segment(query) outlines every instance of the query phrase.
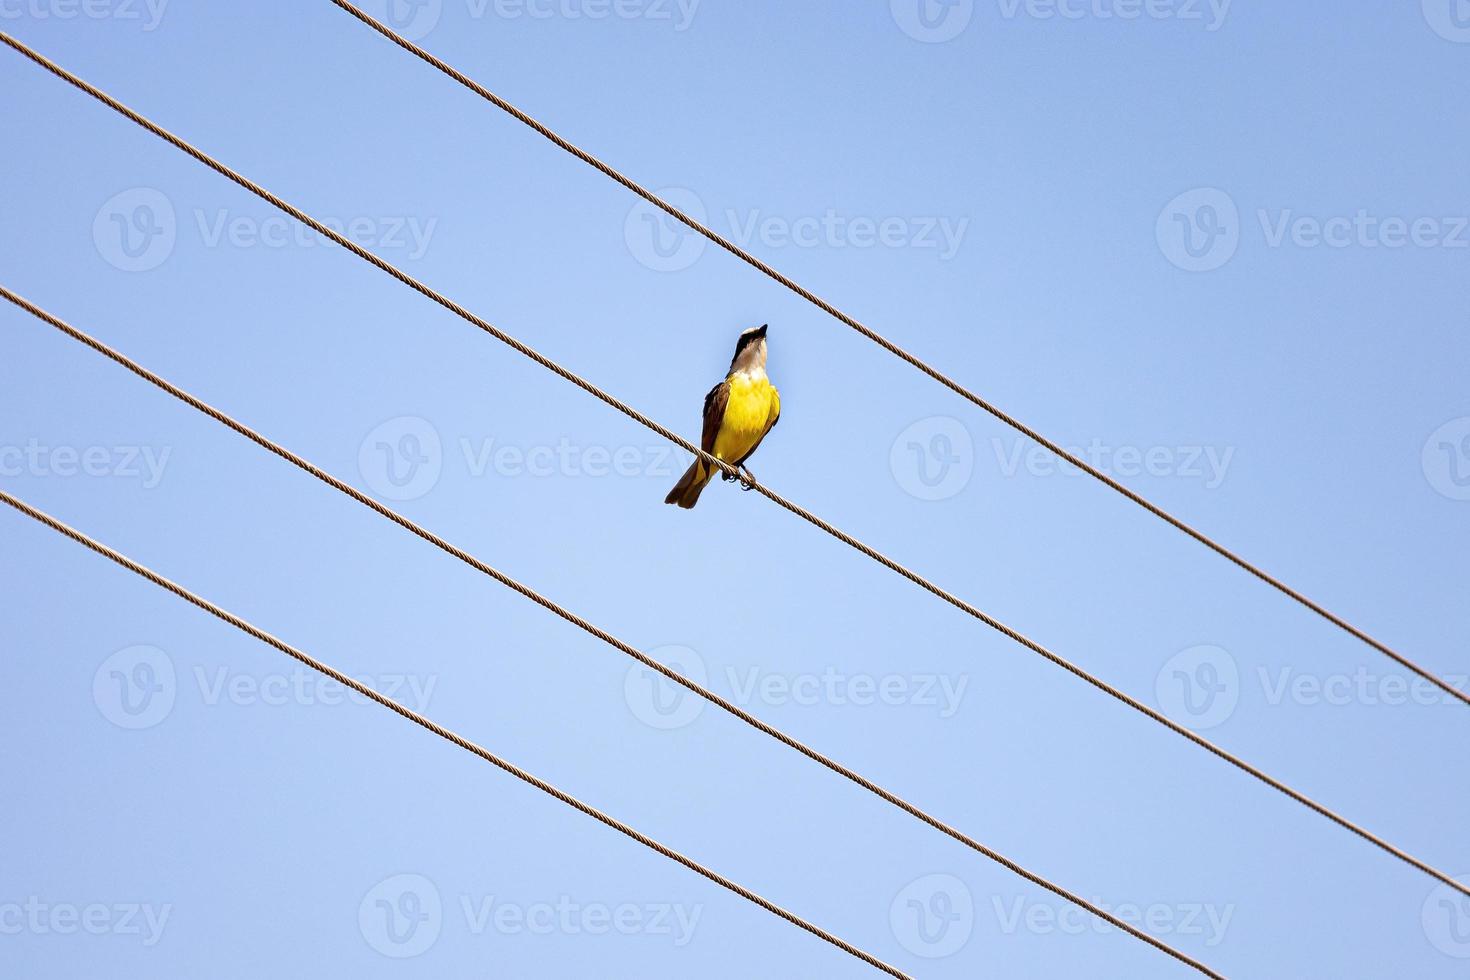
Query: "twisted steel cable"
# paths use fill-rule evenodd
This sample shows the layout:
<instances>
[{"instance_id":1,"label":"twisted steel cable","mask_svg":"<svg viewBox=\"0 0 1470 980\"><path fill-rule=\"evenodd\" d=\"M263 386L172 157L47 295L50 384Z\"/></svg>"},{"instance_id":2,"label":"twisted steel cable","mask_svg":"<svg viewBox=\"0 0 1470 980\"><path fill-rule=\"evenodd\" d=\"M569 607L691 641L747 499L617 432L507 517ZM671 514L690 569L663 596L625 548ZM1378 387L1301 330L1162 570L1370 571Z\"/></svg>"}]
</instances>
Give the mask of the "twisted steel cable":
<instances>
[{"instance_id":1,"label":"twisted steel cable","mask_svg":"<svg viewBox=\"0 0 1470 980\"><path fill-rule=\"evenodd\" d=\"M664 200L598 158L565 139L538 120L346 0L328 0L393 43L460 84L718 246L992 416L1193 539L1459 701L1470 706L1470 693L1429 671L1169 512L912 354L746 250Z\"/></svg>"},{"instance_id":2,"label":"twisted steel cable","mask_svg":"<svg viewBox=\"0 0 1470 980\"><path fill-rule=\"evenodd\" d=\"M111 108L152 133L446 309L709 464L736 478L741 475L732 467L520 341L247 178L2 31L0 40L43 68ZM773 502L1103 692L1394 857L1469 897L1470 888L1271 776L1057 654L966 601L935 584L802 507L757 483L752 487Z\"/></svg>"},{"instance_id":3,"label":"twisted steel cable","mask_svg":"<svg viewBox=\"0 0 1470 980\"><path fill-rule=\"evenodd\" d=\"M383 706L440 737L713 882L891 976L908 980L908 975L863 950L766 899L756 893L608 815L361 682L316 659L189 590L4 491L0 489L0 500L14 509L142 577L234 627Z\"/></svg>"},{"instance_id":4,"label":"twisted steel cable","mask_svg":"<svg viewBox=\"0 0 1470 980\"><path fill-rule=\"evenodd\" d=\"M759 731L847 779L876 796L1031 882L1070 902L1211 978L1223 979L1219 973L1111 913L1031 871L843 765L817 751L661 663L646 654L367 495L160 376L120 352L0 284L0 297L123 367L154 386L298 468L458 560L529 599Z\"/></svg>"}]
</instances>

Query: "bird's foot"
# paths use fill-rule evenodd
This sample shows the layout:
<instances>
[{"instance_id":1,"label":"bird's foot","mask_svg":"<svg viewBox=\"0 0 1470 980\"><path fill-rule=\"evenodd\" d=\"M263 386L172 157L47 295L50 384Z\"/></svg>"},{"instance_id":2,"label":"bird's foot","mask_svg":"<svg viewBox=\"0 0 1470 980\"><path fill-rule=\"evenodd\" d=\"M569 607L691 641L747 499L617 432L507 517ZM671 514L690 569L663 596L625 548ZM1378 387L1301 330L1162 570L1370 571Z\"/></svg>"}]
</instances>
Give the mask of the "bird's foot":
<instances>
[{"instance_id":1,"label":"bird's foot","mask_svg":"<svg viewBox=\"0 0 1470 980\"><path fill-rule=\"evenodd\" d=\"M746 467L738 467L739 473L738 477L742 491L749 491L755 489L756 483L753 473Z\"/></svg>"}]
</instances>

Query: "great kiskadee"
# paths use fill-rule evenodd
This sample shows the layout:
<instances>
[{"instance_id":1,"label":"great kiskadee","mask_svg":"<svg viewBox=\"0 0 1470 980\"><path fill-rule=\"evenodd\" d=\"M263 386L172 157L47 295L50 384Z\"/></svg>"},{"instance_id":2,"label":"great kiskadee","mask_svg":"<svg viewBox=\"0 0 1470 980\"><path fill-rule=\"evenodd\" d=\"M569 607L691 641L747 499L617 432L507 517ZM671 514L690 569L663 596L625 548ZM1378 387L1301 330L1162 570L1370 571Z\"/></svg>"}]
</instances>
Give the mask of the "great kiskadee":
<instances>
[{"instance_id":1,"label":"great kiskadee","mask_svg":"<svg viewBox=\"0 0 1470 980\"><path fill-rule=\"evenodd\" d=\"M767 324L746 330L741 334L726 378L709 392L704 401L701 447L705 452L744 471L743 488L750 489L754 477L744 464L778 420L780 413L779 393L766 374L767 350ZM667 496L665 502L687 509L694 507L702 491L719 468L697 458ZM719 470L723 480L734 479L729 474Z\"/></svg>"}]
</instances>

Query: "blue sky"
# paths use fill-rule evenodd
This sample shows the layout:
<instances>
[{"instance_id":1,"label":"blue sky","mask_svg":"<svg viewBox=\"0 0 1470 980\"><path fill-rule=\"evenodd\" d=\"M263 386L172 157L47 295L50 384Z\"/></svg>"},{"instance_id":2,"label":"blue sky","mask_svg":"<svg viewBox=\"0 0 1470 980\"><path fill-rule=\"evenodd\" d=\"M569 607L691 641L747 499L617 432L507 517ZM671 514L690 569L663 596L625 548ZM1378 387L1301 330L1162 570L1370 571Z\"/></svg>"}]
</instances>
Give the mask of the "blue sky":
<instances>
[{"instance_id":1,"label":"blue sky","mask_svg":"<svg viewBox=\"0 0 1470 980\"><path fill-rule=\"evenodd\" d=\"M1470 11L1447 0L1394 5L1080 2L789 4L719 0L444 0L393 11L433 51L926 359L1436 672L1463 681L1470 664L1465 589L1470 528L1470 352L1463 104L1470 67ZM4 283L591 620L1040 873L1128 915L1229 976L1465 977L1470 969L1470 905L753 495L717 484L689 514L660 504L686 460L641 429L28 63L3 53L0 260ZM661 222L627 192L382 40L325 1L0 0L0 26L653 417L691 436L740 329L767 321L784 420L750 463L760 479L1090 670L1451 874L1470 874L1465 709L1406 681L1391 663L1088 479L1059 469L1008 430L728 255ZM274 652L16 514L0 516L0 648L9 678L0 766L14 803L0 809L0 962L12 976L867 976L856 961L374 706L342 698ZM0 485L917 977L1186 977L1187 968L1079 913L719 712L660 688L621 654L451 560L10 306L0 309Z\"/></svg>"}]
</instances>

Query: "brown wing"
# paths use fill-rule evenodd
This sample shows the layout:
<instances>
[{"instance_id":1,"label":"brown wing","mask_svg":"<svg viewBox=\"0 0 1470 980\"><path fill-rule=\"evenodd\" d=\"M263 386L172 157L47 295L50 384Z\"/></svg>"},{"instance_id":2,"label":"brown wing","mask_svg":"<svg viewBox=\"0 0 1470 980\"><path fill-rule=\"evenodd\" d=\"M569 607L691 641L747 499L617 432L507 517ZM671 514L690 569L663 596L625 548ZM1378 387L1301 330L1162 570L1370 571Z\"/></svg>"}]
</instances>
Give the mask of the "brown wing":
<instances>
[{"instance_id":1,"label":"brown wing","mask_svg":"<svg viewBox=\"0 0 1470 980\"><path fill-rule=\"evenodd\" d=\"M730 391L728 379L716 385L707 395L704 401L701 447L706 453L713 454L716 438L726 410Z\"/></svg>"}]
</instances>

